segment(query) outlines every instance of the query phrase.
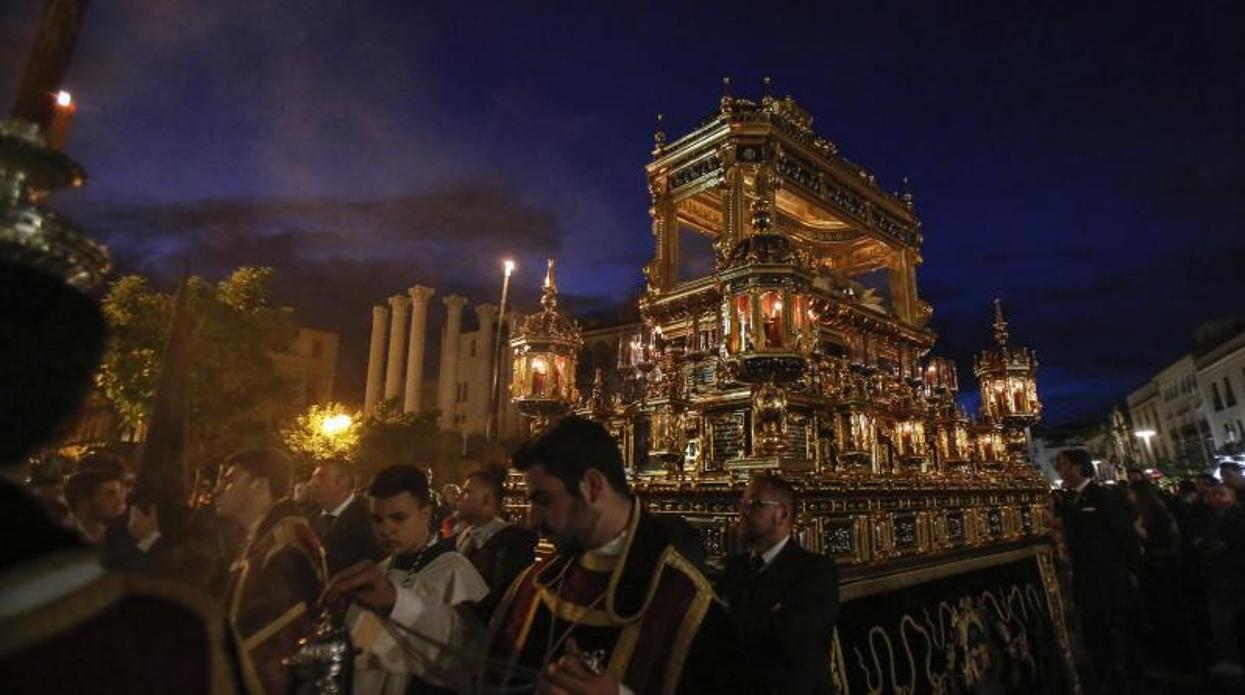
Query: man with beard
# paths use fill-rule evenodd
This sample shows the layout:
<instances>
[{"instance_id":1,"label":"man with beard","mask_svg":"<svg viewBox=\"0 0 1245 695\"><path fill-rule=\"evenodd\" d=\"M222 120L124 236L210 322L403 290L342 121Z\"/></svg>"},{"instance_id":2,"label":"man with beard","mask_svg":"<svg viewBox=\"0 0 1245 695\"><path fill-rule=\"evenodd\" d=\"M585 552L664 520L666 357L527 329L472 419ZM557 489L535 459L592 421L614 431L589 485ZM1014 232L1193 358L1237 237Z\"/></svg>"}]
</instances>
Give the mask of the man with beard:
<instances>
[{"instance_id":1,"label":"man with beard","mask_svg":"<svg viewBox=\"0 0 1245 695\"><path fill-rule=\"evenodd\" d=\"M745 551L729 559L719 590L730 617L735 624L751 668L750 692L763 693L830 694L831 690L828 656L839 605L837 566L831 558L803 549L791 534L796 513L795 492L791 484L776 475L764 474L753 477L739 501L739 528Z\"/></svg>"},{"instance_id":2,"label":"man with beard","mask_svg":"<svg viewBox=\"0 0 1245 695\"><path fill-rule=\"evenodd\" d=\"M296 503L284 496L290 484L290 463L281 453L272 450L258 449L235 452L223 464L225 471L216 505L221 515L235 521L248 531L247 548L233 567L227 606L227 616L239 639L244 670L271 695L286 693L288 676L281 662L295 651L298 639L309 631L320 592L326 581L325 559L317 537Z\"/></svg>"},{"instance_id":3,"label":"man with beard","mask_svg":"<svg viewBox=\"0 0 1245 695\"><path fill-rule=\"evenodd\" d=\"M618 445L601 425L584 419L568 416L516 451L513 465L523 473L533 519L557 547L558 553L520 573L493 614L486 634L472 613L396 589L383 573L371 567L338 578L328 592L329 600L348 594L406 626L455 646L460 654L484 653L489 663L476 677L482 689L510 689L535 686L537 693L732 693L740 687L734 671L739 659L732 628L706 579L671 544L661 524L642 508L628 488Z\"/></svg>"}]
</instances>

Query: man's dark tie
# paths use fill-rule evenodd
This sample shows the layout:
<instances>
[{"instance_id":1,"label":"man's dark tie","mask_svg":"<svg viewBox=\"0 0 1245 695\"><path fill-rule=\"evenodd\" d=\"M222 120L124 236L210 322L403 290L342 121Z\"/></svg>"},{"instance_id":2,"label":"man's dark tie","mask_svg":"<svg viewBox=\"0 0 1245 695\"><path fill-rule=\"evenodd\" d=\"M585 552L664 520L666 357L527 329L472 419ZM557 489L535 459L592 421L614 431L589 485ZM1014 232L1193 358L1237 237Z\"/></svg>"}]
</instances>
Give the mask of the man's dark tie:
<instances>
[{"instance_id":1,"label":"man's dark tie","mask_svg":"<svg viewBox=\"0 0 1245 695\"><path fill-rule=\"evenodd\" d=\"M761 556L755 555L750 555L748 567L748 587L747 592L750 597L755 592L759 582L759 578L765 566L764 560Z\"/></svg>"},{"instance_id":2,"label":"man's dark tie","mask_svg":"<svg viewBox=\"0 0 1245 695\"><path fill-rule=\"evenodd\" d=\"M324 537L335 523L337 517L327 512L323 512L316 516L313 522L313 528L319 536Z\"/></svg>"}]
</instances>

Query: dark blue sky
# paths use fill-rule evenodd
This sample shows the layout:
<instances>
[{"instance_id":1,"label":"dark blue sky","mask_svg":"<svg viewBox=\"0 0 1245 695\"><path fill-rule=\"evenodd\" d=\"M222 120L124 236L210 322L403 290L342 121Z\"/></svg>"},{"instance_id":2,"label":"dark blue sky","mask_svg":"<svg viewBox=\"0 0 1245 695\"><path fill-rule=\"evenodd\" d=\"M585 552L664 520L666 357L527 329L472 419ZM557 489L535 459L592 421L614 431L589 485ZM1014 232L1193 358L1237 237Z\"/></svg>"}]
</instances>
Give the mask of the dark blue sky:
<instances>
[{"instance_id":1,"label":"dark blue sky","mask_svg":"<svg viewBox=\"0 0 1245 695\"><path fill-rule=\"evenodd\" d=\"M122 0L91 3L68 83L80 104L69 150L93 175L87 190L61 195L54 203L108 242L121 269L166 274L188 253L196 272L212 275L244 262L274 265L282 279L280 292L305 321L343 332L342 392L360 391L370 303L417 281L496 302L498 258L520 253L519 287L536 288L542 253L558 254L561 285L585 311L634 294L651 247L643 174L656 112L664 113L671 136L691 128L715 108L723 74L734 77L736 93L758 95L763 75L815 114L817 129L892 190L909 176L926 233L920 290L934 305L940 351L956 357L966 378L972 352L989 343L989 299L1004 297L1016 340L1036 348L1042 364L1040 388L1052 424L1093 417L1192 346L1192 329L1205 319L1245 313L1245 22L1235 3L974 3L973 9L935 3L624 3L614 12L549 2L484 3ZM0 11L0 94L12 95L38 3L7 3Z\"/></svg>"}]
</instances>

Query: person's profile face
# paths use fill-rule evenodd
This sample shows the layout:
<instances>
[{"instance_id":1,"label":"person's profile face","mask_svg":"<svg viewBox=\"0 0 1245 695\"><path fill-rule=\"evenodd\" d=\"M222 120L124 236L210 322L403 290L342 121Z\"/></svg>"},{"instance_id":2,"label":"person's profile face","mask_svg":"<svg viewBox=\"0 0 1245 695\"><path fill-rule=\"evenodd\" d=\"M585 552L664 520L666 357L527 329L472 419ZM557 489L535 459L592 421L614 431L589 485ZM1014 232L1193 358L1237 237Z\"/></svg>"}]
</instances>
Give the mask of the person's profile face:
<instances>
[{"instance_id":1,"label":"person's profile face","mask_svg":"<svg viewBox=\"0 0 1245 695\"><path fill-rule=\"evenodd\" d=\"M1224 483L1210 488L1207 494L1208 504L1212 507L1218 509L1225 509L1232 506L1235 503L1236 499L1233 489Z\"/></svg>"},{"instance_id":2,"label":"person's profile face","mask_svg":"<svg viewBox=\"0 0 1245 695\"><path fill-rule=\"evenodd\" d=\"M543 535L547 536L562 552L574 552L583 550L590 539L585 537L590 523L591 512L585 500L567 490L561 479L546 472L543 466L537 463L523 472L532 521Z\"/></svg>"},{"instance_id":3,"label":"person's profile face","mask_svg":"<svg viewBox=\"0 0 1245 695\"><path fill-rule=\"evenodd\" d=\"M102 482L92 499L92 510L93 516L102 521L111 521L120 517L125 511L126 504L125 499L125 490L123 484L119 479Z\"/></svg>"},{"instance_id":4,"label":"person's profile face","mask_svg":"<svg viewBox=\"0 0 1245 695\"><path fill-rule=\"evenodd\" d=\"M429 524L431 512L431 505L423 503L410 493L405 491L389 497L372 497L370 518L375 535L383 550L390 554L402 554L414 552L422 549L427 545L430 537Z\"/></svg>"},{"instance_id":5,"label":"person's profile face","mask_svg":"<svg viewBox=\"0 0 1245 695\"><path fill-rule=\"evenodd\" d=\"M747 543L769 536L778 528L783 510L781 503L775 495L763 486L753 481L745 489L738 502L739 514L739 529L743 540Z\"/></svg>"},{"instance_id":6,"label":"person's profile face","mask_svg":"<svg viewBox=\"0 0 1245 695\"><path fill-rule=\"evenodd\" d=\"M244 515L246 510L250 507L251 487L252 478L248 471L237 466L230 466L222 477L220 487L216 496L216 504L218 512L222 515L230 518L239 519Z\"/></svg>"},{"instance_id":7,"label":"person's profile face","mask_svg":"<svg viewBox=\"0 0 1245 695\"><path fill-rule=\"evenodd\" d=\"M486 486L473 477L466 480L461 489L461 494L457 502L457 510L460 518L467 520L476 520L483 514L485 503L484 495L489 494Z\"/></svg>"}]
</instances>

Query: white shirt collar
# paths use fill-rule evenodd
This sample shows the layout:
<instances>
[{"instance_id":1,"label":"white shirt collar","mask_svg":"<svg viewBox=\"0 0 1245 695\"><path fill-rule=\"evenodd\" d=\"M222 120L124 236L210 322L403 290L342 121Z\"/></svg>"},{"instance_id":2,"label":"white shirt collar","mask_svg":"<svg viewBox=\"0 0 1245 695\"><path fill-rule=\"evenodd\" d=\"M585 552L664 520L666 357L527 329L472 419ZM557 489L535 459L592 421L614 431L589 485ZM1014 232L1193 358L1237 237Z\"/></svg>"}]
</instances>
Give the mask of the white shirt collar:
<instances>
[{"instance_id":1,"label":"white shirt collar","mask_svg":"<svg viewBox=\"0 0 1245 695\"><path fill-rule=\"evenodd\" d=\"M506 521L498 517L494 518L480 525L466 528L459 546L460 548L465 541L465 536L469 535L472 539L476 548L482 548L491 538L495 534L510 524Z\"/></svg>"},{"instance_id":2,"label":"white shirt collar","mask_svg":"<svg viewBox=\"0 0 1245 695\"><path fill-rule=\"evenodd\" d=\"M1092 478L1085 478L1080 484L1073 489L1073 492L1080 493L1092 482Z\"/></svg>"},{"instance_id":3,"label":"white shirt collar","mask_svg":"<svg viewBox=\"0 0 1245 695\"><path fill-rule=\"evenodd\" d=\"M620 534L601 546L587 552L602 557L615 557L620 556L624 548L627 536L627 532L624 530Z\"/></svg>"},{"instance_id":4,"label":"white shirt collar","mask_svg":"<svg viewBox=\"0 0 1245 695\"><path fill-rule=\"evenodd\" d=\"M355 500L355 494L352 492L344 502L334 509L330 511L326 511L327 514L335 518L339 516L345 509L348 506Z\"/></svg>"},{"instance_id":5,"label":"white shirt collar","mask_svg":"<svg viewBox=\"0 0 1245 695\"><path fill-rule=\"evenodd\" d=\"M763 569L769 566L790 540L791 536L789 533L788 535L761 554L761 558L763 563Z\"/></svg>"}]
</instances>

